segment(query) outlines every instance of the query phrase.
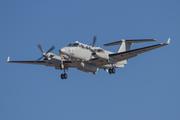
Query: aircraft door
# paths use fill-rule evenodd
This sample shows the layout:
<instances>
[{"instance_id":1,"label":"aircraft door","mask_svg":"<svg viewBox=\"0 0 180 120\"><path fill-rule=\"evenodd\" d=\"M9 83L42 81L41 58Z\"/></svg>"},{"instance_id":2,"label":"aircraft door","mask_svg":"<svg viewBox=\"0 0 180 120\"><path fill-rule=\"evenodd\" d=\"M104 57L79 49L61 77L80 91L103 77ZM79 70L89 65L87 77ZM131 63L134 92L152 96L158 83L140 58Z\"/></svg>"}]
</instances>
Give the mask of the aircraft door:
<instances>
[{"instance_id":1,"label":"aircraft door","mask_svg":"<svg viewBox=\"0 0 180 120\"><path fill-rule=\"evenodd\" d=\"M72 52L72 48L70 48L69 51L69 53L72 53L71 50Z\"/></svg>"}]
</instances>

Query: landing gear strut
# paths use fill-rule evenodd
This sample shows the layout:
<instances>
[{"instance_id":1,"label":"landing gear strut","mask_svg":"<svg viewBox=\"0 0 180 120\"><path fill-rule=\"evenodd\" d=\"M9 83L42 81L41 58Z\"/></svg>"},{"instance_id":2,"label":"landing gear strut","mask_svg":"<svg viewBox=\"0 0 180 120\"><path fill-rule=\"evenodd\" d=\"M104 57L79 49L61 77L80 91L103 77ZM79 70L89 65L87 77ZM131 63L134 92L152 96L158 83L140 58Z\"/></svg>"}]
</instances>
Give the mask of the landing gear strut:
<instances>
[{"instance_id":1,"label":"landing gear strut","mask_svg":"<svg viewBox=\"0 0 180 120\"><path fill-rule=\"evenodd\" d=\"M67 77L68 77L66 73L62 74L61 75L61 79L67 79Z\"/></svg>"},{"instance_id":2,"label":"landing gear strut","mask_svg":"<svg viewBox=\"0 0 180 120\"><path fill-rule=\"evenodd\" d=\"M115 72L115 68L109 68L109 74L113 74L112 73L114 74Z\"/></svg>"}]
</instances>

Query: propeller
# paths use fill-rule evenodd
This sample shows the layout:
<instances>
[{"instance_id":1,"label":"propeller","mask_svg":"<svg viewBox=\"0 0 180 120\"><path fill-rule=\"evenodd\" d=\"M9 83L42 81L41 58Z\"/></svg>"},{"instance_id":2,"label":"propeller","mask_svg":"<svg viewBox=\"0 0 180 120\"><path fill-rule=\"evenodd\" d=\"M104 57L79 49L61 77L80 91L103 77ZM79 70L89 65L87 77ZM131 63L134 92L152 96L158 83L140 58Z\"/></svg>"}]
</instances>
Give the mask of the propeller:
<instances>
[{"instance_id":1,"label":"propeller","mask_svg":"<svg viewBox=\"0 0 180 120\"><path fill-rule=\"evenodd\" d=\"M38 59L35 61L38 61L43 58L43 56Z\"/></svg>"},{"instance_id":2,"label":"propeller","mask_svg":"<svg viewBox=\"0 0 180 120\"><path fill-rule=\"evenodd\" d=\"M99 48L95 48L93 49L90 47L91 52L96 53L96 51L103 51L103 49ZM94 36L93 42L93 46L91 47L94 47L96 42L96 38L98 37Z\"/></svg>"},{"instance_id":3,"label":"propeller","mask_svg":"<svg viewBox=\"0 0 180 120\"><path fill-rule=\"evenodd\" d=\"M96 42L96 36L94 36L93 45L92 47L94 47Z\"/></svg>"},{"instance_id":4,"label":"propeller","mask_svg":"<svg viewBox=\"0 0 180 120\"><path fill-rule=\"evenodd\" d=\"M56 47L54 46L53 46L45 53L40 44L38 44L38 46L42 53L42 57L41 57L35 61L38 61L44 57L47 58L47 53L48 53L54 49Z\"/></svg>"},{"instance_id":5,"label":"propeller","mask_svg":"<svg viewBox=\"0 0 180 120\"><path fill-rule=\"evenodd\" d=\"M91 47L94 47L96 42L96 36L94 36L93 42L93 46ZM93 52L94 54L95 50L94 50L90 47L91 52Z\"/></svg>"},{"instance_id":6,"label":"propeller","mask_svg":"<svg viewBox=\"0 0 180 120\"><path fill-rule=\"evenodd\" d=\"M43 52L41 53L44 53L44 50L42 48L40 44L38 44L39 49Z\"/></svg>"}]
</instances>

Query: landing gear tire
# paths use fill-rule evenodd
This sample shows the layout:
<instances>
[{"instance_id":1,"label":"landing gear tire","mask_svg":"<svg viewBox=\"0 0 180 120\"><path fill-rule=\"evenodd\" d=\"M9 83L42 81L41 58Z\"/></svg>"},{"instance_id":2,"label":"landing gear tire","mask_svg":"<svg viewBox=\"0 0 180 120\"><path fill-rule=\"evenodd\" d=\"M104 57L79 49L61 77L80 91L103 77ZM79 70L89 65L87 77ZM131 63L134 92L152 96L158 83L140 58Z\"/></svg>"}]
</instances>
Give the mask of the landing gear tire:
<instances>
[{"instance_id":1,"label":"landing gear tire","mask_svg":"<svg viewBox=\"0 0 180 120\"><path fill-rule=\"evenodd\" d=\"M68 79L66 78L68 77L66 73L64 75L64 79Z\"/></svg>"},{"instance_id":2,"label":"landing gear tire","mask_svg":"<svg viewBox=\"0 0 180 120\"><path fill-rule=\"evenodd\" d=\"M109 68L109 74L112 74L112 70L113 69Z\"/></svg>"},{"instance_id":3,"label":"landing gear tire","mask_svg":"<svg viewBox=\"0 0 180 120\"><path fill-rule=\"evenodd\" d=\"M63 75L62 73L60 77L62 78L60 79L67 79L68 75L65 73Z\"/></svg>"},{"instance_id":4,"label":"landing gear tire","mask_svg":"<svg viewBox=\"0 0 180 120\"><path fill-rule=\"evenodd\" d=\"M112 73L114 74L116 72L114 67L113 69L112 67Z\"/></svg>"},{"instance_id":5,"label":"landing gear tire","mask_svg":"<svg viewBox=\"0 0 180 120\"><path fill-rule=\"evenodd\" d=\"M61 79L64 79L64 74L61 74Z\"/></svg>"},{"instance_id":6,"label":"landing gear tire","mask_svg":"<svg viewBox=\"0 0 180 120\"><path fill-rule=\"evenodd\" d=\"M109 68L109 74L113 74L112 73L114 74L115 72L115 68Z\"/></svg>"}]
</instances>

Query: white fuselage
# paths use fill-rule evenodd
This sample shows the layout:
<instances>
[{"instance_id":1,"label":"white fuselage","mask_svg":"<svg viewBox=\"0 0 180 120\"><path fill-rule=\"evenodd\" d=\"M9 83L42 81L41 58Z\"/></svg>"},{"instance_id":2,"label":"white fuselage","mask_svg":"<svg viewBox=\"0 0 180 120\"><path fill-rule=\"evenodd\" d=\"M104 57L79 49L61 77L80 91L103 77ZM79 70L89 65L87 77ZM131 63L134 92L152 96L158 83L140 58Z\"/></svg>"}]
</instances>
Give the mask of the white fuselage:
<instances>
[{"instance_id":1,"label":"white fuselage","mask_svg":"<svg viewBox=\"0 0 180 120\"><path fill-rule=\"evenodd\" d=\"M86 61L88 61L94 58L97 58L98 56L91 55L95 52L101 56L106 56L112 53L114 53L109 51L104 50L99 47L92 47L81 43L75 42L77 43L72 43L67 46L68 47L62 47L64 48L60 49L60 53L61 52L67 55L71 58L78 59Z\"/></svg>"},{"instance_id":2,"label":"white fuselage","mask_svg":"<svg viewBox=\"0 0 180 120\"><path fill-rule=\"evenodd\" d=\"M109 54L112 54L113 52L108 51L101 49L103 48L97 47L93 47L77 42L69 44L67 47L64 47L59 50L59 52L64 54L68 56L68 59L75 62L76 68L85 72L89 72L96 73L98 69L105 69L113 67L112 64L109 64ZM92 62L90 61L95 59L103 59L100 61L96 62ZM114 67L116 67L115 65Z\"/></svg>"}]
</instances>

